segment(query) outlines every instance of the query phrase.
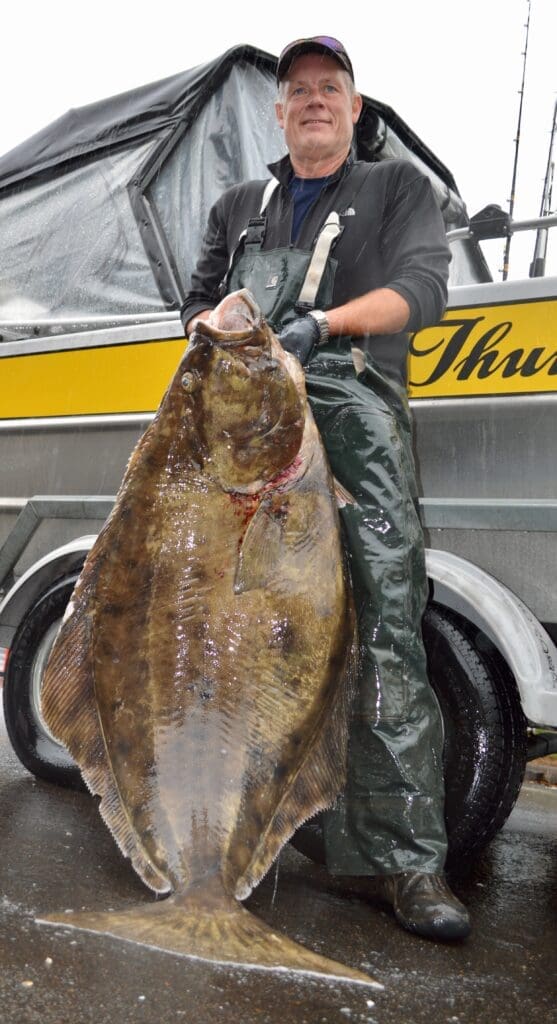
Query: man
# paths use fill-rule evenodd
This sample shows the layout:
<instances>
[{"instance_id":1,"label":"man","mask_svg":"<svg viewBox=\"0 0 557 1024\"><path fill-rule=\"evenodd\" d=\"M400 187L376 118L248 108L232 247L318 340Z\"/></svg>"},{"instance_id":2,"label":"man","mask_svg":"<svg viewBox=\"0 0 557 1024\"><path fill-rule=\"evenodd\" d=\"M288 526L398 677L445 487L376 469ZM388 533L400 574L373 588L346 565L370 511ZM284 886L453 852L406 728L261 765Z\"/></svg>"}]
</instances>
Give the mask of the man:
<instances>
[{"instance_id":1,"label":"man","mask_svg":"<svg viewBox=\"0 0 557 1024\"><path fill-rule=\"evenodd\" d=\"M199 262L181 315L188 334L198 317L207 317L224 293L248 286L285 347L305 365L308 395L334 474L353 498L342 511L358 610L360 645L359 690L351 726L348 777L344 795L325 817L326 864L334 874L376 876L376 884L404 927L436 940L463 938L470 932L467 911L446 886L442 873L446 854L442 768L442 730L438 706L427 679L420 625L426 599L423 539L416 511L416 494L406 391L407 334L439 319L445 307L449 257L442 219L427 178L408 162L397 160L368 164L351 159L353 133L363 102L355 90L352 65L342 44L327 36L290 43L279 57L277 119L284 132L289 155L270 167L272 182L251 182L230 188L212 208Z\"/></svg>"}]
</instances>

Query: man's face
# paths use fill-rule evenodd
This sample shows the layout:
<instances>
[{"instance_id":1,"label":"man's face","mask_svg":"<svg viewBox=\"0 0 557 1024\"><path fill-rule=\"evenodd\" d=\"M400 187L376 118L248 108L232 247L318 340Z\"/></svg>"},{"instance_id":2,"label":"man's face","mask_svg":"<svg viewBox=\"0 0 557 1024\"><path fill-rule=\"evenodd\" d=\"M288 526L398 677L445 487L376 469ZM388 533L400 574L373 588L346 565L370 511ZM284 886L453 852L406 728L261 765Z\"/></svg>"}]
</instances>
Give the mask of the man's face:
<instances>
[{"instance_id":1,"label":"man's face","mask_svg":"<svg viewBox=\"0 0 557 1024\"><path fill-rule=\"evenodd\" d=\"M332 160L346 156L351 143L354 125L357 121L362 107L361 95L351 93L349 80L335 59L318 53L310 53L299 57L293 62L283 83L283 100L275 105L279 125L283 128L288 149L294 161Z\"/></svg>"}]
</instances>

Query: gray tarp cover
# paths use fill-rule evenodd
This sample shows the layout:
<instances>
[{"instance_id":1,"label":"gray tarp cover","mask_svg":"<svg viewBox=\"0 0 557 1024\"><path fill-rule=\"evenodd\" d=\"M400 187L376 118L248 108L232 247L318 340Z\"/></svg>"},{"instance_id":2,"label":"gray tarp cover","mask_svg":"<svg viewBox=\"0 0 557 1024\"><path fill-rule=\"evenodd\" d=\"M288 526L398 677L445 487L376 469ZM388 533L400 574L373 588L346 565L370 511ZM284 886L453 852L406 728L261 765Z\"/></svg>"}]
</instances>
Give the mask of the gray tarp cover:
<instances>
[{"instance_id":1,"label":"gray tarp cover","mask_svg":"<svg viewBox=\"0 0 557 1024\"><path fill-rule=\"evenodd\" d=\"M210 205L225 188L242 179L267 176L266 164L282 154L285 145L274 118L276 58L252 47L239 46L211 62L162 80L69 112L0 159L0 320L7 322L154 312L178 305L189 279ZM451 174L389 106L364 97L364 109L356 135L358 157L376 160L399 155L412 160L431 177L449 228L466 222L465 209ZM464 248L454 262L454 281L477 279L473 255ZM171 268L166 289L157 268L164 263Z\"/></svg>"}]
</instances>

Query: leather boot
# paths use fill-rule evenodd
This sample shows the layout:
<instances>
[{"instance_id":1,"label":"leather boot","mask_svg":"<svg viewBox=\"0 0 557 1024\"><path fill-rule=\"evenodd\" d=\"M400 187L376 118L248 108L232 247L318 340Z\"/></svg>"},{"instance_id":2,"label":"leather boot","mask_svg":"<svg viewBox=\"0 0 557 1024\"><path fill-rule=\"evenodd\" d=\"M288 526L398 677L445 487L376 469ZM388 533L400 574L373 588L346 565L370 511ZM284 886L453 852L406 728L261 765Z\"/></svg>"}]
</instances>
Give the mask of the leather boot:
<instances>
[{"instance_id":1,"label":"leather boot","mask_svg":"<svg viewBox=\"0 0 557 1024\"><path fill-rule=\"evenodd\" d=\"M470 932L470 922L467 910L451 891L442 876L418 872L406 872L392 875L376 876L375 880L378 894L392 906L397 920L406 929L436 941L447 941L466 938Z\"/></svg>"}]
</instances>

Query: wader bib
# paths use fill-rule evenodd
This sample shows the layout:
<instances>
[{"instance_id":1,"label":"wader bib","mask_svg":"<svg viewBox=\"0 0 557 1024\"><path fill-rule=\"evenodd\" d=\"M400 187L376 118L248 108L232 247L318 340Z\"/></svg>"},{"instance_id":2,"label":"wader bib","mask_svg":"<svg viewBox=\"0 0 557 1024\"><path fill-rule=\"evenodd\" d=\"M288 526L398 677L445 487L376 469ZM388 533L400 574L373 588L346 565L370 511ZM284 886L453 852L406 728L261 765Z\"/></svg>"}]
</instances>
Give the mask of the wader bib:
<instances>
[{"instance_id":1,"label":"wader bib","mask_svg":"<svg viewBox=\"0 0 557 1024\"><path fill-rule=\"evenodd\" d=\"M347 783L335 806L323 815L328 870L335 874L370 875L411 871L442 873L446 855L442 761L442 722L436 698L428 680L420 625L427 597L423 537L416 509L417 498L407 396L359 349L352 355L350 337L338 337L319 347L305 370L308 397L334 475L358 502L340 509L347 545L358 615L360 652L357 693L351 719ZM330 252L340 231L337 213L330 214L310 254L293 248L262 251L265 228L265 207L277 182L273 178L266 188L259 217L250 220L231 259L222 294L246 287L253 293L264 315L275 329L312 308L331 308L336 263Z\"/></svg>"}]
</instances>

